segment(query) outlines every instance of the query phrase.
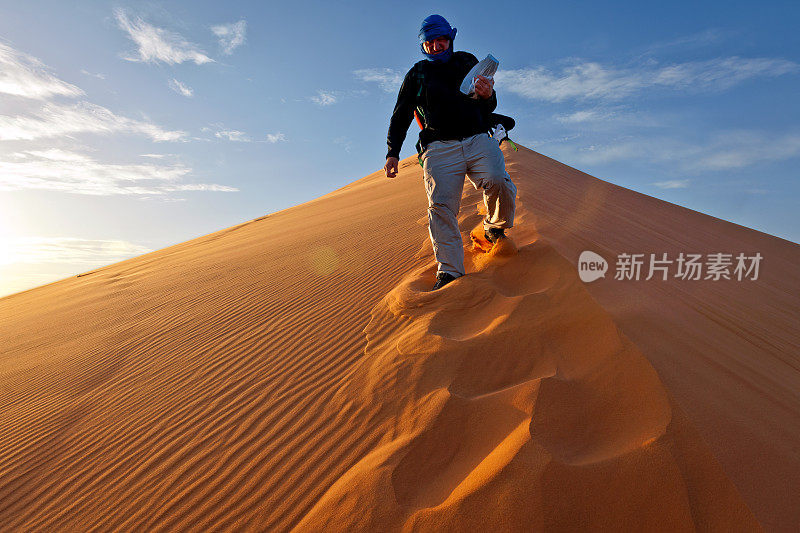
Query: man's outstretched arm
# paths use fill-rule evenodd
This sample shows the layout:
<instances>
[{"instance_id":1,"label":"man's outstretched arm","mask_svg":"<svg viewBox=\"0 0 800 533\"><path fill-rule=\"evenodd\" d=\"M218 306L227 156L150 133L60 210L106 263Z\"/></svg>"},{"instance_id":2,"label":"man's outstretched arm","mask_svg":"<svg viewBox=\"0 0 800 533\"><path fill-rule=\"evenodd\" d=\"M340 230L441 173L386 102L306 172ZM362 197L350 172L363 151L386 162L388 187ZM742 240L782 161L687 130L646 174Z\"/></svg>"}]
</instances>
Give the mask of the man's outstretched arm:
<instances>
[{"instance_id":1,"label":"man's outstretched arm","mask_svg":"<svg viewBox=\"0 0 800 533\"><path fill-rule=\"evenodd\" d=\"M413 68L406 75L398 95L397 101L391 119L387 139L388 150L384 169L387 177L392 178L396 176L398 170L399 154L409 127L413 119L413 114L416 102L416 81L412 74Z\"/></svg>"}]
</instances>

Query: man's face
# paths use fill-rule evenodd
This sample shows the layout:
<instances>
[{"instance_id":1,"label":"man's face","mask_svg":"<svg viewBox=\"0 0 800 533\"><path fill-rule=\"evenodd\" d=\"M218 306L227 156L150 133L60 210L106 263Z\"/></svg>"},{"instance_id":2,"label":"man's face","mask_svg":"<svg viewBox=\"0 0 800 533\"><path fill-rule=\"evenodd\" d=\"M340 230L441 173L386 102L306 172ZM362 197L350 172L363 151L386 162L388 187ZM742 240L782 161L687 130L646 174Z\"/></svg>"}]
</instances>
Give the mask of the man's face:
<instances>
[{"instance_id":1,"label":"man's face","mask_svg":"<svg viewBox=\"0 0 800 533\"><path fill-rule=\"evenodd\" d=\"M424 42L423 45L426 53L434 55L438 54L445 51L449 48L450 44L450 39L447 37L441 36L443 37L437 37L433 40Z\"/></svg>"}]
</instances>

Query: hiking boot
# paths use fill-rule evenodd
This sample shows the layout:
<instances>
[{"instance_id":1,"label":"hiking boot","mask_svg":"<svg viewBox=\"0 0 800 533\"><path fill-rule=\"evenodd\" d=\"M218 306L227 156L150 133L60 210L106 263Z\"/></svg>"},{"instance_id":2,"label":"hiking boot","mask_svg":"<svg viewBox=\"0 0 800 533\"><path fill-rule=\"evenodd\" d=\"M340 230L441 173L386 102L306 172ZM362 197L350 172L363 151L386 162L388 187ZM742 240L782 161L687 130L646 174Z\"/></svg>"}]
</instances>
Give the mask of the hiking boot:
<instances>
[{"instance_id":1,"label":"hiking boot","mask_svg":"<svg viewBox=\"0 0 800 533\"><path fill-rule=\"evenodd\" d=\"M446 285L456 279L456 277L448 273L443 272L439 272L436 277L436 282L431 290L436 290Z\"/></svg>"},{"instance_id":2,"label":"hiking boot","mask_svg":"<svg viewBox=\"0 0 800 533\"><path fill-rule=\"evenodd\" d=\"M504 229L500 228L491 228L485 231L485 235L486 239L492 243L497 243L499 239L507 237L504 232Z\"/></svg>"}]
</instances>

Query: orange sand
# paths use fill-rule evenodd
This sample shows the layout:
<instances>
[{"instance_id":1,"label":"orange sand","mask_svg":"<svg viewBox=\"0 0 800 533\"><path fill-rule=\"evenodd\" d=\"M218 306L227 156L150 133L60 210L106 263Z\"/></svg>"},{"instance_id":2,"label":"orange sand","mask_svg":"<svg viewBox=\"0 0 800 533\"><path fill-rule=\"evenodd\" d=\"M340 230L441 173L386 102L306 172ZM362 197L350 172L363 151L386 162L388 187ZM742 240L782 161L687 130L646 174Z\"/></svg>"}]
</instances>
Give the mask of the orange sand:
<instances>
[{"instance_id":1,"label":"orange sand","mask_svg":"<svg viewBox=\"0 0 800 533\"><path fill-rule=\"evenodd\" d=\"M0 300L0 530L136 530L391 531L404 530L746 530L782 530L798 524L797 479L800 474L797 387L798 246L616 187L522 148L505 154L519 193L518 224L505 248L467 254L468 276L430 293L434 275L420 168L409 158L394 181L375 173L316 200L188 242ZM619 251L730 251L764 254L761 281L728 283L580 282L573 265L583 248L611 257ZM460 221L467 248L470 231L479 221L477 192L466 187Z\"/></svg>"}]
</instances>

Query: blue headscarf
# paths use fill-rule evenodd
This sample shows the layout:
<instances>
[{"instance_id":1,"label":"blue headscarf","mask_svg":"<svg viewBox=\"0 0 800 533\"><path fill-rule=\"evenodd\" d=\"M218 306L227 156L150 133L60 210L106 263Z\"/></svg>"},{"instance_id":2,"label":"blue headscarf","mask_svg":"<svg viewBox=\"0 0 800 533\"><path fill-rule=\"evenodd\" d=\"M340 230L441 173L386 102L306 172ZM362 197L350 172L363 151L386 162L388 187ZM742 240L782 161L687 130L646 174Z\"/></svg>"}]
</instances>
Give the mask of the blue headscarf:
<instances>
[{"instance_id":1,"label":"blue headscarf","mask_svg":"<svg viewBox=\"0 0 800 533\"><path fill-rule=\"evenodd\" d=\"M453 41L457 32L457 28L452 28L445 18L437 14L429 16L423 20L419 33L420 47L423 54L428 60L446 62L452 57L453 51ZM446 37L450 39L450 45L447 50L436 54L430 54L425 51L423 42L432 40L438 37Z\"/></svg>"}]
</instances>

